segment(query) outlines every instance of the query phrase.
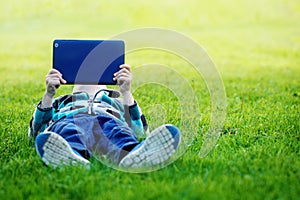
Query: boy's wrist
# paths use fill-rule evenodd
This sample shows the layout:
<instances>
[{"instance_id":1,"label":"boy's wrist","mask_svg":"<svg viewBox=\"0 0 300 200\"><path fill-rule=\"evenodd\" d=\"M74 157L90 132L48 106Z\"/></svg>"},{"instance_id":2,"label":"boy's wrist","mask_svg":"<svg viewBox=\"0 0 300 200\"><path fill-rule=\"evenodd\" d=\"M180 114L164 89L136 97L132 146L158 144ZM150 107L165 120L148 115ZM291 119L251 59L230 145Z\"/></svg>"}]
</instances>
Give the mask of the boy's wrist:
<instances>
[{"instance_id":1,"label":"boy's wrist","mask_svg":"<svg viewBox=\"0 0 300 200\"><path fill-rule=\"evenodd\" d=\"M129 106L134 105L135 101L134 103L134 99L131 92L129 91L125 91L127 92L122 92L123 99L123 103L124 105L128 105Z\"/></svg>"},{"instance_id":2,"label":"boy's wrist","mask_svg":"<svg viewBox=\"0 0 300 200\"><path fill-rule=\"evenodd\" d=\"M53 95L48 93L49 92L45 92L45 93L41 102L40 107L41 108L48 108L52 107L52 104L54 97Z\"/></svg>"},{"instance_id":3,"label":"boy's wrist","mask_svg":"<svg viewBox=\"0 0 300 200\"><path fill-rule=\"evenodd\" d=\"M50 111L52 109L52 105L48 107L44 106L42 106L42 102L41 100L37 106L37 109L43 112Z\"/></svg>"}]
</instances>

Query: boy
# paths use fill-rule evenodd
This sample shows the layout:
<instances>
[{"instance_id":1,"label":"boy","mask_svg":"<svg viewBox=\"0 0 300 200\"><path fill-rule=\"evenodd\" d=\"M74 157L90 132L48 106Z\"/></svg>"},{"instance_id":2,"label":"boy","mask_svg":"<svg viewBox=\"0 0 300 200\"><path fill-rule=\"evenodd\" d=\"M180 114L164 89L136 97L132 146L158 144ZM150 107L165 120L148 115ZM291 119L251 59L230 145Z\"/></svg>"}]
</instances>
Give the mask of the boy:
<instances>
[{"instance_id":1,"label":"boy","mask_svg":"<svg viewBox=\"0 0 300 200\"><path fill-rule=\"evenodd\" d=\"M62 96L54 99L57 90L62 83L66 83L60 72L54 69L50 70L46 77L46 91L41 101L36 108L30 123L29 137L35 140L36 151L46 165L50 165L55 168L56 166L80 163L80 164L89 165L89 158L93 155L106 157L111 164L124 168L129 167L155 166L161 164L172 156L179 144L180 140L180 132L177 127L170 125L163 125L148 134L148 128L146 120L130 91L132 78L130 66L124 64L120 66L120 70L114 74L114 80L116 81L123 98L118 100L119 92L106 89L100 86L85 86L75 85L73 94ZM147 138L140 143L137 137L141 137L147 133Z\"/></svg>"}]
</instances>

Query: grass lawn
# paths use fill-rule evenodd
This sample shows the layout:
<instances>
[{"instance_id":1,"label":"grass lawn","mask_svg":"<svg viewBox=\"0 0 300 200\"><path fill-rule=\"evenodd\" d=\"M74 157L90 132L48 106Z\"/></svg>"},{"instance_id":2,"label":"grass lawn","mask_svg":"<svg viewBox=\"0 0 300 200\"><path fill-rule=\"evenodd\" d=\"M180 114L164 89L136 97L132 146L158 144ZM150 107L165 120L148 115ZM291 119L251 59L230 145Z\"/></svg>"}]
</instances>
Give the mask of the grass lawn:
<instances>
[{"instance_id":1,"label":"grass lawn","mask_svg":"<svg viewBox=\"0 0 300 200\"><path fill-rule=\"evenodd\" d=\"M298 0L257 0L199 1L195 0L179 1L127 1L121 0L108 2L100 1L56 1L13 0L0 2L0 83L1 87L0 98L0 199L239 199L298 199L300 195L300 129L299 125L300 117L300 4ZM90 171L79 167L66 167L54 170L43 165L34 148L28 144L27 135L28 124L34 109L44 92L44 78L52 64L52 41L57 38L106 39L125 31L145 27L160 27L177 31L191 38L204 48L215 63L224 83L227 97L226 118L221 136L214 150L202 159L198 156L203 140L203 135L209 127L211 110L210 105L210 95L201 76L193 73L193 68L187 63L164 52L149 50L134 52L126 57L126 62L134 67L147 63L159 63L176 68L192 87L197 97L202 119L200 123L195 124L196 133L191 133L194 139L190 146L180 158L165 168L149 173L136 174L117 171L102 164L94 158ZM149 120L151 129L162 123L180 124L181 119L178 114L178 101L168 89L159 85L145 85L135 90L134 94ZM63 94L72 90L71 86L61 86L59 93ZM166 114L162 116L156 113L162 110Z\"/></svg>"}]
</instances>

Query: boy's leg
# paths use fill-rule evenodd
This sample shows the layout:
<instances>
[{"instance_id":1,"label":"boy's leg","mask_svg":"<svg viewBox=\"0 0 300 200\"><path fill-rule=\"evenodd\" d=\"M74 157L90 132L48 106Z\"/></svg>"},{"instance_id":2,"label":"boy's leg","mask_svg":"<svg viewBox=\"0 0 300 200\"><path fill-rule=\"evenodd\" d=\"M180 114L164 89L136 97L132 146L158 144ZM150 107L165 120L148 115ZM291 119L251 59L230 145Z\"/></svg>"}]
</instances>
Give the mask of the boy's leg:
<instances>
[{"instance_id":1,"label":"boy's leg","mask_svg":"<svg viewBox=\"0 0 300 200\"><path fill-rule=\"evenodd\" d=\"M72 153L78 152L81 157L86 160L93 154L100 159L103 156L108 158L110 163L114 165L118 165L119 161L131 151L139 143L134 133L131 128L129 128L127 124L120 121L107 114L107 115L100 116L102 115L94 116L84 114L80 114L75 117L65 118L52 126L49 131L52 133L40 134L36 139L36 147L38 153L45 163L46 165L51 164L54 166L58 166L57 162L64 164L68 164L69 160L76 161L77 157ZM49 154L52 156L47 160ZM56 160L60 158L60 162ZM81 163L81 159L77 160Z\"/></svg>"},{"instance_id":2,"label":"boy's leg","mask_svg":"<svg viewBox=\"0 0 300 200\"><path fill-rule=\"evenodd\" d=\"M175 126L171 125L163 125L151 132L151 133L142 144L138 146L134 149L126 156L121 160L119 166L124 167L131 167L129 168L135 167L148 166L146 167L156 166L162 163L167 160L172 156L179 145L180 141L180 133L179 129Z\"/></svg>"},{"instance_id":3,"label":"boy's leg","mask_svg":"<svg viewBox=\"0 0 300 200\"><path fill-rule=\"evenodd\" d=\"M76 119L66 118L55 125L49 130L56 133L48 133L40 134L36 139L37 152L46 164L50 164L54 166L60 165L58 163L66 164L76 162L88 164L87 158L90 156L90 152L95 153L99 153L101 158L102 154L109 159L112 164L124 167L133 167L157 165L165 161L171 157L177 148L180 141L180 133L177 127L170 125L165 125L160 127L153 131L147 139L140 145L133 131L126 124L119 121L108 116L92 116L80 115ZM75 153L77 150L81 155Z\"/></svg>"},{"instance_id":4,"label":"boy's leg","mask_svg":"<svg viewBox=\"0 0 300 200\"><path fill-rule=\"evenodd\" d=\"M101 161L108 162L109 164L117 166L122 158L128 154L133 148L139 144L139 142L134 132L128 125L128 124L115 118L108 114L103 113L97 115L94 119L94 123L92 131L88 132L88 134L83 134L82 139L87 148L93 155L95 157Z\"/></svg>"},{"instance_id":5,"label":"boy's leg","mask_svg":"<svg viewBox=\"0 0 300 200\"><path fill-rule=\"evenodd\" d=\"M80 138L80 135L84 134L84 130L79 127L77 127L74 118L65 118L58 121L53 125L49 129L47 132L42 133L37 136L35 142L36 150L38 154L46 165L50 165L54 167L54 168L60 165L67 165L77 163L88 165L89 163L88 158L89 160L90 154L85 145Z\"/></svg>"},{"instance_id":6,"label":"boy's leg","mask_svg":"<svg viewBox=\"0 0 300 200\"><path fill-rule=\"evenodd\" d=\"M40 134L36 137L35 143L36 149L36 150L38 154L46 165L49 165L55 168L60 165L81 164L89 166L89 161L84 158L78 153L71 148L71 147L65 139L59 135L53 132L45 132Z\"/></svg>"}]
</instances>

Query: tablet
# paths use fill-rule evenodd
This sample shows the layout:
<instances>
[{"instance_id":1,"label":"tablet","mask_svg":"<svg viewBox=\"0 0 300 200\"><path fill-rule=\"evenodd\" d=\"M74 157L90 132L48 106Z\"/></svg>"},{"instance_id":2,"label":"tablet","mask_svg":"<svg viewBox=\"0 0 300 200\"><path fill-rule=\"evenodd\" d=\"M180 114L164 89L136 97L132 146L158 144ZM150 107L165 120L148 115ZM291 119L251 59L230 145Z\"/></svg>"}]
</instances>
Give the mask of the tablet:
<instances>
[{"instance_id":1,"label":"tablet","mask_svg":"<svg viewBox=\"0 0 300 200\"><path fill-rule=\"evenodd\" d=\"M67 84L82 84L93 85L97 84L102 85L113 85L117 83L113 79L113 74L119 70L119 66L124 63L124 54L125 48L124 41L120 40L53 40L53 67L62 73L63 77L67 82Z\"/></svg>"}]
</instances>

